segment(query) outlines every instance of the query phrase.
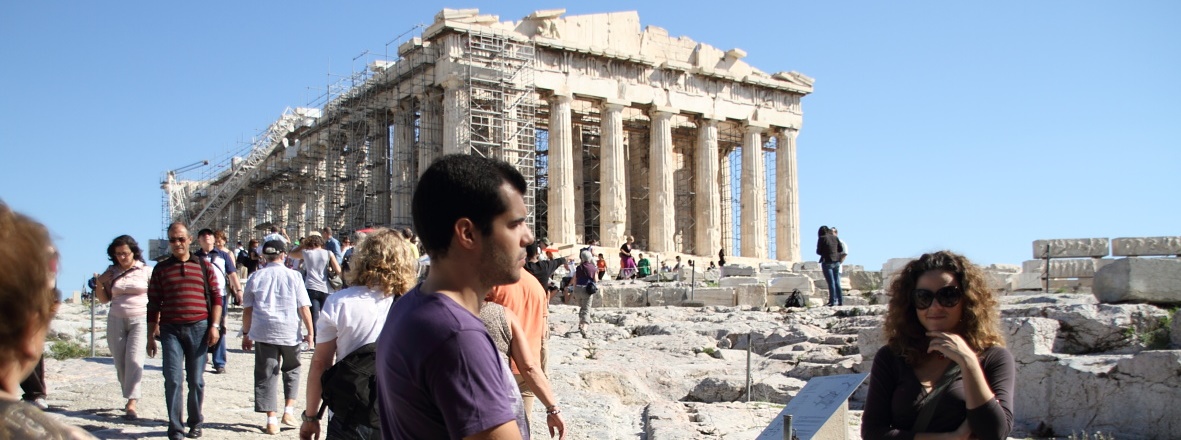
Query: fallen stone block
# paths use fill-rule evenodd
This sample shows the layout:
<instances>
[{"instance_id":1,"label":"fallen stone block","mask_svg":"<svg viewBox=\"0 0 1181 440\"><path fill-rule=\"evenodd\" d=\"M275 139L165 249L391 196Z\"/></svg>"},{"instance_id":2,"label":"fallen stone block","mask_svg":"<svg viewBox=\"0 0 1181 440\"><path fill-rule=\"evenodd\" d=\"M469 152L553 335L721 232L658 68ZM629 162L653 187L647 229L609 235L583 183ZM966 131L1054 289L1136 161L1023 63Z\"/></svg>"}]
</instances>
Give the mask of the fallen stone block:
<instances>
[{"instance_id":1,"label":"fallen stone block","mask_svg":"<svg viewBox=\"0 0 1181 440\"><path fill-rule=\"evenodd\" d=\"M1013 275L1010 279L1010 290L1015 291L1041 291L1045 287L1040 273L1019 273Z\"/></svg>"},{"instance_id":2,"label":"fallen stone block","mask_svg":"<svg viewBox=\"0 0 1181 440\"><path fill-rule=\"evenodd\" d=\"M893 275L904 268L910 261L915 260L912 258L891 258L884 263L882 267L881 273L885 278Z\"/></svg>"},{"instance_id":3,"label":"fallen stone block","mask_svg":"<svg viewBox=\"0 0 1181 440\"><path fill-rule=\"evenodd\" d=\"M766 306L767 300L767 293L766 286L762 284L755 284L751 285L742 285L733 287L735 303L736 306L749 306L762 307Z\"/></svg>"},{"instance_id":4,"label":"fallen stone block","mask_svg":"<svg viewBox=\"0 0 1181 440\"><path fill-rule=\"evenodd\" d=\"M801 275L791 275L771 279L767 284L767 290L768 294L772 294L789 293L798 289L801 293L810 294L814 291L813 280L807 276Z\"/></svg>"},{"instance_id":5,"label":"fallen stone block","mask_svg":"<svg viewBox=\"0 0 1181 440\"><path fill-rule=\"evenodd\" d=\"M852 272L848 272L848 278L852 289L868 291L880 290L885 289L882 277L881 272L865 271L856 271Z\"/></svg>"},{"instance_id":6,"label":"fallen stone block","mask_svg":"<svg viewBox=\"0 0 1181 440\"><path fill-rule=\"evenodd\" d=\"M1131 257L1140 256L1169 256L1174 255L1181 256L1181 236L1164 236L1162 237L1152 237L1118 238L1114 239L1111 244L1113 256L1127 256Z\"/></svg>"},{"instance_id":7,"label":"fallen stone block","mask_svg":"<svg viewBox=\"0 0 1181 440\"><path fill-rule=\"evenodd\" d=\"M1104 303L1134 302L1168 304L1181 304L1181 261L1171 259L1149 258L1127 258L1116 260L1099 270L1095 275L1093 286L1094 296Z\"/></svg>"},{"instance_id":8,"label":"fallen stone block","mask_svg":"<svg viewBox=\"0 0 1181 440\"><path fill-rule=\"evenodd\" d=\"M703 306L732 306L736 305L736 288L697 288L695 289L688 289L689 301L700 303Z\"/></svg>"},{"instance_id":9,"label":"fallen stone block","mask_svg":"<svg viewBox=\"0 0 1181 440\"><path fill-rule=\"evenodd\" d=\"M792 270L797 272L804 271L820 271L821 269L819 262L814 261L804 261L795 263Z\"/></svg>"},{"instance_id":10,"label":"fallen stone block","mask_svg":"<svg viewBox=\"0 0 1181 440\"><path fill-rule=\"evenodd\" d=\"M1116 260L1104 259L1084 258L1086 259L1066 259L1050 260L1050 270L1049 276L1052 278L1091 278L1099 268ZM1035 273L1039 275L1043 274L1045 269L1045 260L1028 260L1022 263L1022 273Z\"/></svg>"},{"instance_id":11,"label":"fallen stone block","mask_svg":"<svg viewBox=\"0 0 1181 440\"><path fill-rule=\"evenodd\" d=\"M777 261L775 262L765 262L759 264L759 269L761 272L778 271L789 271L790 267L786 263Z\"/></svg>"},{"instance_id":12,"label":"fallen stone block","mask_svg":"<svg viewBox=\"0 0 1181 440\"><path fill-rule=\"evenodd\" d=\"M745 277L735 277L726 277L719 280L719 287L733 287L741 285L754 284L761 284L757 278L747 276Z\"/></svg>"},{"instance_id":13,"label":"fallen stone block","mask_svg":"<svg viewBox=\"0 0 1181 440\"><path fill-rule=\"evenodd\" d=\"M1056 258L1105 257L1110 254L1109 240L1105 238L1085 238L1081 239L1064 239L1034 240L1032 258L1038 259L1047 257Z\"/></svg>"},{"instance_id":14,"label":"fallen stone block","mask_svg":"<svg viewBox=\"0 0 1181 440\"><path fill-rule=\"evenodd\" d=\"M729 264L721 267L722 278L739 276L748 277L754 276L755 270L752 266L733 264Z\"/></svg>"}]
</instances>

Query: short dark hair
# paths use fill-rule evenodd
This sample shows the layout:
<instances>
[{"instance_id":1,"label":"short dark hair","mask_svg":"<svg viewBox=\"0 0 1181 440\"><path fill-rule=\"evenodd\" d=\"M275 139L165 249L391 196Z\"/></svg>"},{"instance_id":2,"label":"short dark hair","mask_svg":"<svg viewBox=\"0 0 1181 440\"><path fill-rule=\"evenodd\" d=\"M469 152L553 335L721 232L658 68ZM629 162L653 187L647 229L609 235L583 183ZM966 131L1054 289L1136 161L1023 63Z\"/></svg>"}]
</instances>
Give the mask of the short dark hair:
<instances>
[{"instance_id":1,"label":"short dark hair","mask_svg":"<svg viewBox=\"0 0 1181 440\"><path fill-rule=\"evenodd\" d=\"M539 255L539 245L536 243L530 243L526 248L526 256L528 260L534 257Z\"/></svg>"},{"instance_id":2,"label":"short dark hair","mask_svg":"<svg viewBox=\"0 0 1181 440\"><path fill-rule=\"evenodd\" d=\"M115 255L115 249L126 244L133 255L133 259L137 261L144 261L141 250L134 238L128 235L122 235L115 238L109 245L107 249L107 253L110 260L113 264L118 264Z\"/></svg>"},{"instance_id":3,"label":"short dark hair","mask_svg":"<svg viewBox=\"0 0 1181 440\"><path fill-rule=\"evenodd\" d=\"M468 218L484 236L490 235L493 218L508 210L508 203L500 195L500 187L507 183L524 196L528 188L525 178L508 162L471 155L453 154L438 158L420 177L412 198L412 217L424 249L433 258L445 256L451 241L455 223L462 218Z\"/></svg>"}]
</instances>

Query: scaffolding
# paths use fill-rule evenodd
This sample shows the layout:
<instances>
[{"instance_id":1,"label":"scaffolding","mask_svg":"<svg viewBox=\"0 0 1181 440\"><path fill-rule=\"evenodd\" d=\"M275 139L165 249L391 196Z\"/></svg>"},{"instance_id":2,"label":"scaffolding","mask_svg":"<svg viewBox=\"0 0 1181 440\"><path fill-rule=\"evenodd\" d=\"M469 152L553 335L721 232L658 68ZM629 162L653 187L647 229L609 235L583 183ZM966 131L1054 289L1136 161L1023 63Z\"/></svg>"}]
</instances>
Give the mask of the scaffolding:
<instances>
[{"instance_id":1,"label":"scaffolding","mask_svg":"<svg viewBox=\"0 0 1181 440\"><path fill-rule=\"evenodd\" d=\"M527 222L531 229L536 227L535 215L537 206L536 153L537 146L536 123L538 104L534 83L536 50L531 40L519 41L502 34L470 31L466 35L465 78L468 101L466 120L468 124L466 132L472 154L504 160L511 164L524 175L529 186L524 197L528 215Z\"/></svg>"}]
</instances>

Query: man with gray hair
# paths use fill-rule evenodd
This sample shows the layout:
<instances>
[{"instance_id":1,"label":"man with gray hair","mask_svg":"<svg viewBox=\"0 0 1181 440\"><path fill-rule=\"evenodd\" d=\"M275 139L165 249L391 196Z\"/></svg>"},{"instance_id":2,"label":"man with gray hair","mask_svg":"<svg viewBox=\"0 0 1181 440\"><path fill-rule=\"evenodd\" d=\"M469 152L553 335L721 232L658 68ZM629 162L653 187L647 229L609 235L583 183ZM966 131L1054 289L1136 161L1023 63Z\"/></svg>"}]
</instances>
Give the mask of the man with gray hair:
<instances>
[{"instance_id":1,"label":"man with gray hair","mask_svg":"<svg viewBox=\"0 0 1181 440\"><path fill-rule=\"evenodd\" d=\"M279 434L279 402L277 396L279 375L282 374L283 392L286 400L282 420L283 424L296 427L295 408L300 379L299 338L299 323L304 325L303 343L312 344L314 332L310 310L311 302L301 274L284 266L283 260L286 256L286 246L281 240L271 240L262 245L265 265L252 274L247 283L243 299L242 338L242 349L247 352L255 348L254 393L255 411L267 413L264 431L269 434Z\"/></svg>"}]
</instances>

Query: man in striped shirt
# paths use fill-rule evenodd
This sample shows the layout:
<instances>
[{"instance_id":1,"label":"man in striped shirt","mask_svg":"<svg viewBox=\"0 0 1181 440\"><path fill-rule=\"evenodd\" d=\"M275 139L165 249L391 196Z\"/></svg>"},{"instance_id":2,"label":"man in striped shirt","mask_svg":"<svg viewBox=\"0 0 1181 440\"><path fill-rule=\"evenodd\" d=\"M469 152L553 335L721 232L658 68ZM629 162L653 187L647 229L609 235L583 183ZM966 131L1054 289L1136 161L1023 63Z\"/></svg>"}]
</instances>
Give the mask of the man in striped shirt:
<instances>
[{"instance_id":1,"label":"man in striped shirt","mask_svg":"<svg viewBox=\"0 0 1181 440\"><path fill-rule=\"evenodd\" d=\"M168 238L172 255L155 266L149 282L147 311L148 329L147 355L154 358L157 352L156 338L160 340L163 353L163 372L165 379L165 397L169 420L168 438L174 440L184 437L197 438L202 435L201 425L203 421L201 410L204 393L203 375L208 347L216 345L221 335L218 330L222 306L218 283L213 268L190 252L190 236L186 226L178 222L168 226ZM187 420L182 420L182 379L188 383ZM185 424L190 428L184 435Z\"/></svg>"}]
</instances>

